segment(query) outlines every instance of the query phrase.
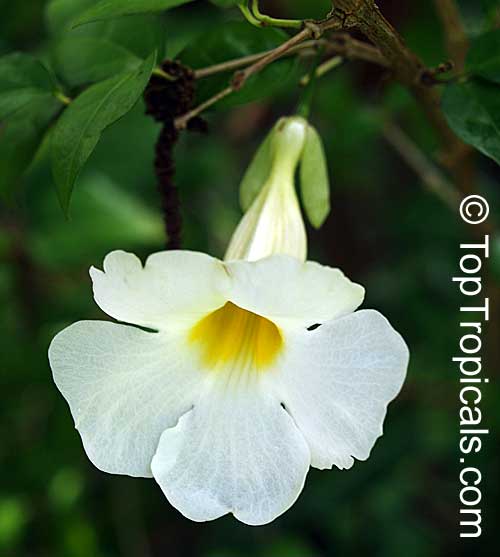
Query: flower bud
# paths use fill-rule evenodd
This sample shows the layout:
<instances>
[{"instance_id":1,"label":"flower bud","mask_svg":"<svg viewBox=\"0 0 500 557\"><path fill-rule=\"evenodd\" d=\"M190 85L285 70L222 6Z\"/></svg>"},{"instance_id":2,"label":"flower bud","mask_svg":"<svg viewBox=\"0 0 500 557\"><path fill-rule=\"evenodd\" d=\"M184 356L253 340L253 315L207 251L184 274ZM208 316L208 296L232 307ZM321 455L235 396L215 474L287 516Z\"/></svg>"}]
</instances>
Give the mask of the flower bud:
<instances>
[{"instance_id":1,"label":"flower bud","mask_svg":"<svg viewBox=\"0 0 500 557\"><path fill-rule=\"evenodd\" d=\"M253 261L274 254L287 254L305 261L307 250L307 241L305 227L295 189L294 176L304 148L308 124L306 120L300 117L290 117L280 119L271 133L269 142L270 166L267 177L258 194L241 220L232 237L225 256L225 260L242 259Z\"/></svg>"}]
</instances>

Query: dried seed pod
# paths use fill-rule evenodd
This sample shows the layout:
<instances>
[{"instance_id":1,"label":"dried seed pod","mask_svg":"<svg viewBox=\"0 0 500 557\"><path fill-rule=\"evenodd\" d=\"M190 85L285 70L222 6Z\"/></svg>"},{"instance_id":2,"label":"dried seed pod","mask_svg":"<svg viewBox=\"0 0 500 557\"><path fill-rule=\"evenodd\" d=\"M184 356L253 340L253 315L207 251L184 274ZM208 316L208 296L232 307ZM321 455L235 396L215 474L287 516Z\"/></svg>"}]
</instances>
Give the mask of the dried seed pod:
<instances>
[{"instance_id":1,"label":"dried seed pod","mask_svg":"<svg viewBox=\"0 0 500 557\"><path fill-rule=\"evenodd\" d=\"M165 61L160 68L174 79L170 79L157 75L153 75L144 93L144 98L146 105L146 114L150 115L154 120L163 124L155 149L155 170L165 223L165 228L167 235L167 249L177 249L181 247L181 237L182 223L178 191L174 182L175 170L175 163L173 155L173 149L179 137L179 132L176 128L174 122L176 117L186 113L192 106L195 94L195 79L192 70L176 61ZM191 120L188 125L188 130L204 132L207 130L206 123L198 117Z\"/></svg>"}]
</instances>

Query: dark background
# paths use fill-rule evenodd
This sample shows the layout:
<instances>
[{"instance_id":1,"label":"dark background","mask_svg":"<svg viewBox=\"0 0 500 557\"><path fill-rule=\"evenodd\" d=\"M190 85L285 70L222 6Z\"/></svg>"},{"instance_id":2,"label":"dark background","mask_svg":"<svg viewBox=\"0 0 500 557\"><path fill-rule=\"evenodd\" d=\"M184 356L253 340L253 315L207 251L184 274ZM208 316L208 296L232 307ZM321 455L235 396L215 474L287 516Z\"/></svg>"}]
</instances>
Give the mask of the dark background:
<instances>
[{"instance_id":1,"label":"dark background","mask_svg":"<svg viewBox=\"0 0 500 557\"><path fill-rule=\"evenodd\" d=\"M419 108L405 90L387 78L378 67L351 61L319 82L310 118L324 138L332 181L332 212L322 230L309 232L310 258L342 269L349 277L367 287L365 307L379 309L405 337L411 352L410 369L402 393L390 406L383 434L367 462L357 462L351 470L311 471L298 503L267 527L248 527L229 517L202 524L190 522L169 505L154 481L107 475L94 468L86 457L65 402L53 384L46 354L52 335L75 320L106 318L92 300L88 269L91 263L99 267L105 254L118 247L144 256L164 246L164 233L152 165L158 126L145 115L142 103L106 132L77 184L69 221L65 220L55 194L44 148L23 180L14 202L0 208L0 555L30 557L210 557L271 555L275 557L349 556L420 557L498 554L499 410L498 399L498 322L490 323L484 336L485 376L491 377L481 405L485 426L492 430L480 455L471 459L482 471L483 537L469 542L458 539L459 479L458 374L450 359L458 353L459 325L458 309L463 301L450 277L457 273L460 242L474 240L473 232L443 202L427 190L382 135L384 118L399 123L429 157L438 152L438 143ZM231 233L240 217L236 188L255 148L278 117L293 112L300 95L295 83L262 100L209 113L209 135L184 134L176 150L177 176L184 222L183 247L222 256ZM446 60L441 27L431 2L380 1L381 9L430 67ZM0 55L15 50L37 52L43 57L51 49L43 0L0 3ZM498 167L478 153L476 161L476 186L490 202L492 223L499 215ZM329 8L327 1L268 2L264 5L271 14L292 17L321 17ZM471 36L482 31L485 18L479 2L471 0L460 3L464 21ZM209 27L210 21L197 2L181 10L192 26ZM494 255L484 273L492 297L500 301Z\"/></svg>"}]
</instances>

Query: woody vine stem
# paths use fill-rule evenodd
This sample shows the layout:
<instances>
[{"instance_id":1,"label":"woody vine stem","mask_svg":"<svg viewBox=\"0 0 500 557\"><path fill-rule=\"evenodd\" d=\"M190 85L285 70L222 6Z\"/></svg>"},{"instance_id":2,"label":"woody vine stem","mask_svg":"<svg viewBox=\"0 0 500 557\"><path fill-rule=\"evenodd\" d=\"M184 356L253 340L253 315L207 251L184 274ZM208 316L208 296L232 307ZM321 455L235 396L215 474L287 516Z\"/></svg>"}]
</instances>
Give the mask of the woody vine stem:
<instances>
[{"instance_id":1,"label":"woody vine stem","mask_svg":"<svg viewBox=\"0 0 500 557\"><path fill-rule=\"evenodd\" d=\"M258 8L258 2L253 0L239 6L245 16L253 25L292 28L301 28L296 34L273 50L196 70L194 74L197 80L216 73L235 70L227 86L205 102L176 118L175 125L177 129L185 128L190 119L198 115L214 104L242 88L250 77L282 57L297 54L301 55L315 53L321 46L326 56L341 56L347 59L359 59L380 65L409 90L420 105L440 139L441 147L439 162L450 174L453 184L462 196L474 190L472 150L451 131L440 109L440 95L435 85L440 84L440 74L447 72L454 66L458 69L462 67L464 42L462 36L461 26L451 25L450 20L457 22L457 11L453 0L435 0L437 10L443 21L452 62L443 64L436 68L427 68L416 54L409 49L400 34L385 18L374 0L336 0L333 8L324 20L282 20L263 15ZM361 32L369 42L354 39L349 32L355 30ZM448 36L453 28L453 37Z\"/></svg>"},{"instance_id":2,"label":"woody vine stem","mask_svg":"<svg viewBox=\"0 0 500 557\"><path fill-rule=\"evenodd\" d=\"M248 79L282 57L296 55L316 55L319 49L328 59L316 70L318 76L335 67L339 56L348 60L357 59L377 64L411 92L439 137L441 146L437 161L448 173L451 179L447 188L456 190L442 197L442 188L435 189L433 180L429 183L429 164L424 161L424 156L408 157L408 145L406 140L398 144L401 134L385 132L395 128L388 127L384 129L385 136L401 155L420 176L425 184L450 206L455 205L461 197L475 192L473 149L460 140L449 127L440 108L440 92L436 86L443 82L443 75L453 69L462 70L467 44L467 39L454 0L434 0L437 13L442 21L451 62L447 61L436 68L428 68L414 52L407 47L403 38L384 16L374 0L337 0L329 14L323 20L289 20L273 18L260 12L257 0L249 0L239 5L243 14L251 24L262 27L271 26L299 30L287 40L274 49L194 70L193 77L197 80L219 73L234 71L227 86L200 104L175 117L173 125L176 130L185 129L190 122L210 107L243 87ZM162 78L171 83L176 78L158 67L154 73L156 77ZM480 236L491 231L491 226L484 222L473 230ZM354 30L361 32L368 41L363 41L353 38L350 33ZM423 164L414 164L421 159Z\"/></svg>"}]
</instances>

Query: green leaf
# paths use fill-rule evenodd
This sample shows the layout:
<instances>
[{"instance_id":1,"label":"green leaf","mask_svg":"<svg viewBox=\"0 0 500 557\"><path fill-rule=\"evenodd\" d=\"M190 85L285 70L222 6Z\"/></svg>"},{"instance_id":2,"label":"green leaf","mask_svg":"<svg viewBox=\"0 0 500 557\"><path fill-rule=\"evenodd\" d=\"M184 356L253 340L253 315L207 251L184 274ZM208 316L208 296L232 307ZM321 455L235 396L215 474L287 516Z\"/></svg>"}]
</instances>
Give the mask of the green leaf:
<instances>
[{"instance_id":1,"label":"green leaf","mask_svg":"<svg viewBox=\"0 0 500 557\"><path fill-rule=\"evenodd\" d=\"M53 90L54 86L50 75L43 65L35 58L29 55L21 53L13 53L0 58L0 119L4 119L17 110L34 100L44 96Z\"/></svg>"},{"instance_id":2,"label":"green leaf","mask_svg":"<svg viewBox=\"0 0 500 557\"><path fill-rule=\"evenodd\" d=\"M49 0L45 10L45 17L48 29L51 34L55 34L62 33L71 29L78 16L96 4L95 0Z\"/></svg>"},{"instance_id":3,"label":"green leaf","mask_svg":"<svg viewBox=\"0 0 500 557\"><path fill-rule=\"evenodd\" d=\"M156 60L156 54L154 53L135 70L118 75L90 87L69 105L57 124L52 137L51 154L53 175L60 202L63 209L67 214L74 183L81 170L97 144L103 131L110 125L126 114L135 104L141 95L148 82Z\"/></svg>"},{"instance_id":4,"label":"green leaf","mask_svg":"<svg viewBox=\"0 0 500 557\"><path fill-rule=\"evenodd\" d=\"M165 23L165 35L166 43L165 58L173 59L190 44L195 42L199 36L206 33L207 29L218 27L226 23L224 12L207 3L196 3L189 6L189 9L173 10L165 13L161 18Z\"/></svg>"},{"instance_id":5,"label":"green leaf","mask_svg":"<svg viewBox=\"0 0 500 557\"><path fill-rule=\"evenodd\" d=\"M66 39L93 38L109 41L123 47L143 60L154 50L158 50L158 59L164 59L164 45L166 32L165 21L158 15L138 15L134 17L127 17L116 20L99 21L73 29L73 25L84 10L89 9L95 5L95 0L53 0L47 5L46 14L47 25L52 35L58 38Z\"/></svg>"},{"instance_id":6,"label":"green leaf","mask_svg":"<svg viewBox=\"0 0 500 557\"><path fill-rule=\"evenodd\" d=\"M274 28L259 28L249 25L245 22L228 22L209 30L198 37L180 56L182 62L193 68L200 68L223 62L230 59L258 53L272 49L287 40L288 35L281 30ZM298 79L294 59L284 58L275 62L249 79L241 90L232 94L217 104L216 107L228 107L255 101L264 98L275 95L286 90L290 83ZM199 80L197 90L198 102L202 102L226 86L233 72L224 73Z\"/></svg>"},{"instance_id":7,"label":"green leaf","mask_svg":"<svg viewBox=\"0 0 500 557\"><path fill-rule=\"evenodd\" d=\"M54 87L50 74L37 59L29 55L21 53L14 53L0 58L0 118L3 122L0 128L0 191L3 197L9 197L14 190L19 178L30 164L34 157L42 139L54 115L61 106L60 102L56 99L53 93Z\"/></svg>"},{"instance_id":8,"label":"green leaf","mask_svg":"<svg viewBox=\"0 0 500 557\"><path fill-rule=\"evenodd\" d=\"M94 6L86 11L76 20L75 25L76 26L96 21L100 21L125 16L159 12L187 3L192 0L103 0Z\"/></svg>"},{"instance_id":9,"label":"green leaf","mask_svg":"<svg viewBox=\"0 0 500 557\"><path fill-rule=\"evenodd\" d=\"M456 83L448 85L442 98L442 107L448 123L455 133L465 142L471 145L500 164L500 90L498 86L485 81L474 80L462 83Z\"/></svg>"},{"instance_id":10,"label":"green leaf","mask_svg":"<svg viewBox=\"0 0 500 557\"><path fill-rule=\"evenodd\" d=\"M240 204L243 211L247 211L250 206L259 193L270 174L273 159L271 146L272 140L276 127L273 127L259 147L245 173L241 182L239 192L240 200Z\"/></svg>"},{"instance_id":11,"label":"green leaf","mask_svg":"<svg viewBox=\"0 0 500 557\"><path fill-rule=\"evenodd\" d=\"M495 15L495 12L500 9L500 4L499 0L481 0L481 3L483 11L487 17L489 17L493 19Z\"/></svg>"},{"instance_id":12,"label":"green leaf","mask_svg":"<svg viewBox=\"0 0 500 557\"><path fill-rule=\"evenodd\" d=\"M144 201L143 196L127 191L122 184L114 182L106 175L90 172L82 178L74 195L70 228L51 198L46 198L40 209L40 217L37 222L38 226L32 228L29 245L35 261L43 263L51 268L67 269L71 265L79 266L96 256L108 252L111 246L133 249L153 246L160 248L164 242L164 225L160 212L149 207Z\"/></svg>"},{"instance_id":13,"label":"green leaf","mask_svg":"<svg viewBox=\"0 0 500 557\"><path fill-rule=\"evenodd\" d=\"M104 80L114 75L136 68L142 60L123 47L107 40L91 37L68 37L58 42L53 53L53 62L56 73L70 86L77 86Z\"/></svg>"},{"instance_id":14,"label":"green leaf","mask_svg":"<svg viewBox=\"0 0 500 557\"><path fill-rule=\"evenodd\" d=\"M106 28L106 36L109 41L119 44L134 54L142 59L146 59L152 51L157 50L157 60L163 60L166 36L167 33L164 18L157 15L150 14L108 21L101 23L93 24L80 28L81 31L85 30L91 32L93 28L97 28L103 26ZM93 36L101 37L98 33L93 32ZM73 28L72 32L76 32Z\"/></svg>"},{"instance_id":15,"label":"green leaf","mask_svg":"<svg viewBox=\"0 0 500 557\"><path fill-rule=\"evenodd\" d=\"M313 126L308 126L305 144L301 159L300 168L300 182L301 196L305 211L310 222L315 228L319 228L323 223L330 211L330 189L326 159L321 138Z\"/></svg>"},{"instance_id":16,"label":"green leaf","mask_svg":"<svg viewBox=\"0 0 500 557\"><path fill-rule=\"evenodd\" d=\"M240 0L210 0L211 3L221 8L229 8L235 6L239 3Z\"/></svg>"},{"instance_id":17,"label":"green leaf","mask_svg":"<svg viewBox=\"0 0 500 557\"><path fill-rule=\"evenodd\" d=\"M500 83L500 31L498 29L484 34L474 40L468 53L466 61L466 70L472 74L476 75L495 82Z\"/></svg>"},{"instance_id":18,"label":"green leaf","mask_svg":"<svg viewBox=\"0 0 500 557\"><path fill-rule=\"evenodd\" d=\"M52 82L49 74L43 65L33 56L23 53L18 52L9 54L0 58L0 90L9 87L13 88L34 87L41 89L51 89Z\"/></svg>"},{"instance_id":19,"label":"green leaf","mask_svg":"<svg viewBox=\"0 0 500 557\"><path fill-rule=\"evenodd\" d=\"M46 93L37 97L18 109L13 115L0 126L0 193L2 197L9 198L14 191L20 177L30 165L51 122L57 112L61 107L60 103L51 93Z\"/></svg>"}]
</instances>

